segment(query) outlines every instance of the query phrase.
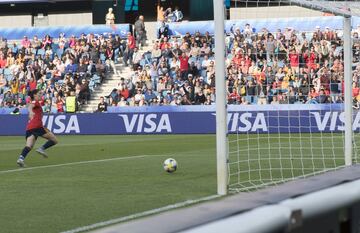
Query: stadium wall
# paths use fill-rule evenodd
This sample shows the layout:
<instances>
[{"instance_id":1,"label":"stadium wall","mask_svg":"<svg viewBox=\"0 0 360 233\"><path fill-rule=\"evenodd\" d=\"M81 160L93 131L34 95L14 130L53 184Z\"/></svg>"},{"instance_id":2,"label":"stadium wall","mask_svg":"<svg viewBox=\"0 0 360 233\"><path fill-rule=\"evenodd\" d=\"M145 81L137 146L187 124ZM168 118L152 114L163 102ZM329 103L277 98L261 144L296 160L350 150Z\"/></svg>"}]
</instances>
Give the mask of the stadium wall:
<instances>
[{"instance_id":1,"label":"stadium wall","mask_svg":"<svg viewBox=\"0 0 360 233\"><path fill-rule=\"evenodd\" d=\"M246 7L234 8L230 8L230 20L239 19L246 19L267 18L278 18L279 16L284 17L315 17L324 15L319 11L308 9L296 6L269 6L265 7Z\"/></svg>"},{"instance_id":2,"label":"stadium wall","mask_svg":"<svg viewBox=\"0 0 360 233\"><path fill-rule=\"evenodd\" d=\"M85 12L83 13L78 13L58 14L49 14L48 17L48 25L55 26L65 26L70 25L74 26L81 25L89 25L93 24L93 16L91 12Z\"/></svg>"},{"instance_id":3,"label":"stadium wall","mask_svg":"<svg viewBox=\"0 0 360 233\"><path fill-rule=\"evenodd\" d=\"M30 15L14 15L12 16L0 16L0 28L6 28L23 27L31 27L32 25L32 16ZM0 34L1 36L1 32Z\"/></svg>"},{"instance_id":4,"label":"stadium wall","mask_svg":"<svg viewBox=\"0 0 360 233\"><path fill-rule=\"evenodd\" d=\"M259 32L264 28L268 29L270 32L274 32L278 29L284 29L290 25L297 31L308 32L312 32L318 25L321 29L325 29L325 27L329 27L334 30L343 30L343 18L338 16L329 16L327 17L310 17L288 18L279 18L257 19L249 19L227 20L225 23L225 29L227 33L230 33L232 29L238 27L242 30L244 28L246 23L249 23L255 32ZM198 22L175 23L168 23L169 30L171 35L179 36L184 35L188 32L192 33L192 34L199 31L203 33L207 31L211 34L215 33L214 32L214 26L213 21L196 21ZM355 17L355 15L352 19L352 25L356 27L360 22L360 17Z\"/></svg>"},{"instance_id":5,"label":"stadium wall","mask_svg":"<svg viewBox=\"0 0 360 233\"><path fill-rule=\"evenodd\" d=\"M27 14L29 15L22 15L0 16L0 28L4 28L25 27L29 28L34 26L34 31L36 27L43 26L52 26L50 27L59 26L66 26L89 25L93 25L93 16L91 12L79 12L81 13L51 14L46 15L42 14L34 15Z\"/></svg>"},{"instance_id":6,"label":"stadium wall","mask_svg":"<svg viewBox=\"0 0 360 233\"><path fill-rule=\"evenodd\" d=\"M43 120L45 126L56 134L102 135L107 134L215 134L215 106L173 106L163 107L159 107L110 108L108 113L96 113L44 115ZM228 107L228 125L229 133L300 133L339 132L344 131L344 122L345 116L340 105L284 105L274 106L270 105L266 106L241 106L236 105ZM24 135L25 127L27 120L27 116L24 111L23 114L18 115L0 114L0 135ZM354 112L354 118L353 129L360 132L360 112Z\"/></svg>"}]
</instances>

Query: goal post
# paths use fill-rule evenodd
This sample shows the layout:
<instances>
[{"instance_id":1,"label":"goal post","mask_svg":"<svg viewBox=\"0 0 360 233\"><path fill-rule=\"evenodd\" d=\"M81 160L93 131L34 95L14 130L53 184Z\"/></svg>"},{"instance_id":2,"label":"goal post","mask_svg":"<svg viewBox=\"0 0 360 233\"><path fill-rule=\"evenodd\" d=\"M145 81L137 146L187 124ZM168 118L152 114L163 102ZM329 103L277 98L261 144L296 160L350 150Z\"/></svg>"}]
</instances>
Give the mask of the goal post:
<instances>
[{"instance_id":1,"label":"goal post","mask_svg":"<svg viewBox=\"0 0 360 233\"><path fill-rule=\"evenodd\" d=\"M225 28L224 23L225 18L224 13L224 2L221 0L213 0L214 16L215 44L215 58L216 96L216 143L217 165L217 193L220 195L226 195L228 188L228 145L227 112L226 87L225 84L225 36L224 32Z\"/></svg>"},{"instance_id":2,"label":"goal post","mask_svg":"<svg viewBox=\"0 0 360 233\"><path fill-rule=\"evenodd\" d=\"M344 39L344 83L345 89L344 93L345 101L344 100L345 108L345 142L344 144L345 148L344 152L345 158L345 165L348 166L352 165L353 147L353 142L352 144L353 136L352 124L353 122L353 113L352 108L353 104L352 97L352 50L351 27L351 17L347 16L344 16L344 27L343 31Z\"/></svg>"}]
</instances>

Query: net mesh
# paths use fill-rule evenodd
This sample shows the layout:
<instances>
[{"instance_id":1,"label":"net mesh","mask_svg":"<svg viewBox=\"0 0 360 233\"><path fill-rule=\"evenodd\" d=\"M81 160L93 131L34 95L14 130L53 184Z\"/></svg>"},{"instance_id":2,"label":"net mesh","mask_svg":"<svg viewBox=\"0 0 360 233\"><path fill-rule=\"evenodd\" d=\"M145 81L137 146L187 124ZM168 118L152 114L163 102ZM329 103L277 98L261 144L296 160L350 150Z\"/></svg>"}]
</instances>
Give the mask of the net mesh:
<instances>
[{"instance_id":1,"label":"net mesh","mask_svg":"<svg viewBox=\"0 0 360 233\"><path fill-rule=\"evenodd\" d=\"M228 117L230 134L229 139L229 191L247 191L344 167L344 66L353 66L353 105L354 111L353 162L357 164L359 157L359 148L356 144L359 140L357 118L357 110L360 105L359 85L360 69L360 41L358 37L360 30L360 21L357 16L360 8L360 2L310 1L289 1L243 0L233 2L230 10L231 32L227 39L227 82L229 106ZM352 34L353 64L343 64L343 15L352 17L353 27ZM242 112L232 111L232 104L243 105Z\"/></svg>"}]
</instances>

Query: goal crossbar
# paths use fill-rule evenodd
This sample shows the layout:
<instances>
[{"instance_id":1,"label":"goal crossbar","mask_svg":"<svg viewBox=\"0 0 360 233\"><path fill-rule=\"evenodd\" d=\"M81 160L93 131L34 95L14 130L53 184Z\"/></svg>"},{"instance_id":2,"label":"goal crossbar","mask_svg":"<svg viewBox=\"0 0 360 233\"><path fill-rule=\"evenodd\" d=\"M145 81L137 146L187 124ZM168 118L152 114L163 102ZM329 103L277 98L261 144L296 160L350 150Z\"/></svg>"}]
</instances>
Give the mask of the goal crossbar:
<instances>
[{"instance_id":1,"label":"goal crossbar","mask_svg":"<svg viewBox=\"0 0 360 233\"><path fill-rule=\"evenodd\" d=\"M287 2L292 3L290 4L295 5L306 8L316 10L323 12L330 12L334 14L334 15L341 16L349 18L349 17L353 16L350 11L350 10L343 8L342 9L332 6L331 6L324 1L317 1L297 0L287 0Z\"/></svg>"}]
</instances>

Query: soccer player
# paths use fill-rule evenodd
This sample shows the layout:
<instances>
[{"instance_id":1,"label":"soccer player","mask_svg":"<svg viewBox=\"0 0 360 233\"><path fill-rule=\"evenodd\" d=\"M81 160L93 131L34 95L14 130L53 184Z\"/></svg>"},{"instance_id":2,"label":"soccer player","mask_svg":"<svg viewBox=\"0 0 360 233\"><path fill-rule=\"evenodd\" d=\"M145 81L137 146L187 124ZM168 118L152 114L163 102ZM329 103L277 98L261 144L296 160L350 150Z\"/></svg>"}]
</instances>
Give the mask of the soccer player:
<instances>
[{"instance_id":1,"label":"soccer player","mask_svg":"<svg viewBox=\"0 0 360 233\"><path fill-rule=\"evenodd\" d=\"M29 92L29 96L31 100L28 106L29 116L29 120L27 124L26 131L26 145L23 149L22 152L17 161L17 163L20 167L24 167L25 165L24 161L26 157L33 147L36 141L39 136L44 138L48 140L45 144L38 149L36 151L40 154L45 158L49 157L48 156L45 151L47 149L53 146L58 143L56 136L46 128L43 125L42 121L43 113L41 103L42 93L38 90L34 90Z\"/></svg>"}]
</instances>

